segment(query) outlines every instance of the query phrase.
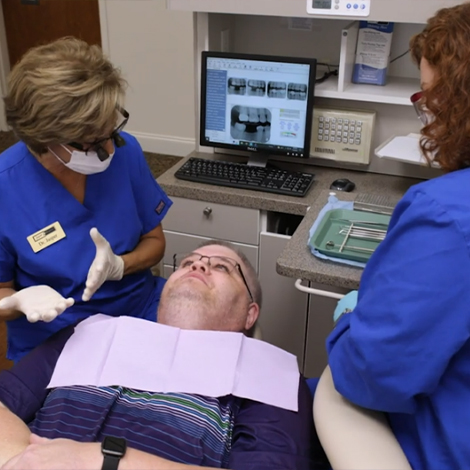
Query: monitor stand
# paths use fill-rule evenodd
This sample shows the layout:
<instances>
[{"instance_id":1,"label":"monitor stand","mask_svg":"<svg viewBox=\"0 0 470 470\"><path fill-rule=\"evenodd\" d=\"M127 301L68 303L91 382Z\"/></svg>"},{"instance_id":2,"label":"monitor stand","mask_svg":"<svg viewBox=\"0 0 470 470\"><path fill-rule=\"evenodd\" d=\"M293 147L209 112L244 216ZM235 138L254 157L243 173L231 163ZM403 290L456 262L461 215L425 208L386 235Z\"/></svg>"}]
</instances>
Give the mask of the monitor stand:
<instances>
[{"instance_id":1,"label":"monitor stand","mask_svg":"<svg viewBox=\"0 0 470 470\"><path fill-rule=\"evenodd\" d=\"M264 154L251 154L248 160L247 165L251 166L262 167L266 167L268 160L268 155Z\"/></svg>"}]
</instances>

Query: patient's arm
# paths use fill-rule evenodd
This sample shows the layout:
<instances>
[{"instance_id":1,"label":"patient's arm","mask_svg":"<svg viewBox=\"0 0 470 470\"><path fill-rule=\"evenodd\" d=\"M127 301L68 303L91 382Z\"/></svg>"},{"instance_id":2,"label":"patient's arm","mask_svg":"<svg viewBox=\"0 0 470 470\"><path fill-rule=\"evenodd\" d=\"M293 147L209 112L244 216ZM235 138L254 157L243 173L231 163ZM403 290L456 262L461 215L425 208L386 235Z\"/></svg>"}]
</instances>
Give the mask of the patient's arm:
<instances>
[{"instance_id":1,"label":"patient's arm","mask_svg":"<svg viewBox=\"0 0 470 470\"><path fill-rule=\"evenodd\" d=\"M0 402L0 467L11 458L24 450L29 444L30 431L24 422Z\"/></svg>"},{"instance_id":2,"label":"patient's arm","mask_svg":"<svg viewBox=\"0 0 470 470\"><path fill-rule=\"evenodd\" d=\"M101 470L103 463L100 443L82 443L67 439L47 439L31 434L30 439L31 445L22 452L14 457L2 467L2 470ZM129 447L119 466L119 470L176 470L211 469L208 467L200 467L173 462Z\"/></svg>"},{"instance_id":3,"label":"patient's arm","mask_svg":"<svg viewBox=\"0 0 470 470\"><path fill-rule=\"evenodd\" d=\"M31 422L37 412L42 406L48 392L47 387L58 357L66 341L73 332L73 327L66 327L28 354L10 369L0 371L0 467L12 457L25 449L29 444L30 431L25 424Z\"/></svg>"}]
</instances>

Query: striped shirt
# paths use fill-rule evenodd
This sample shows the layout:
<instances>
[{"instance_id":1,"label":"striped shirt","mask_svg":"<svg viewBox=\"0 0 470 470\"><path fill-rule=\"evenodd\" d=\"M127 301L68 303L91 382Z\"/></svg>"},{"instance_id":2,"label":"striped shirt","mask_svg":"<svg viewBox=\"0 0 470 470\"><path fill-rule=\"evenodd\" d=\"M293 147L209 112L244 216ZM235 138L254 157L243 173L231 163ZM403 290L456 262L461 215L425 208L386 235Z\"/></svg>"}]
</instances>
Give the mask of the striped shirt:
<instances>
[{"instance_id":1,"label":"striped shirt","mask_svg":"<svg viewBox=\"0 0 470 470\"><path fill-rule=\"evenodd\" d=\"M22 359L12 369L0 372L0 401L27 424L34 433L47 438L68 438L83 442L100 442L106 434L126 438L130 447L181 463L237 470L309 470L313 468L324 469L323 463L311 467L312 459L322 455L313 427L311 396L303 378L299 387L299 409L298 413L230 395L217 398L181 393L154 393L119 387L72 386L47 390L47 386L64 345L73 332L73 327L68 327L54 335Z\"/></svg>"},{"instance_id":2,"label":"striped shirt","mask_svg":"<svg viewBox=\"0 0 470 470\"><path fill-rule=\"evenodd\" d=\"M222 468L227 466L230 452L235 413L239 407L240 400L232 396L225 397L221 399L181 393L159 393L143 392L121 387L72 386L58 388L51 391L34 419L28 426L34 433L48 438L61 437L83 442L91 442L102 441L105 435L119 435L127 440L129 446L152 454L158 448L158 455L178 462Z\"/></svg>"}]
</instances>

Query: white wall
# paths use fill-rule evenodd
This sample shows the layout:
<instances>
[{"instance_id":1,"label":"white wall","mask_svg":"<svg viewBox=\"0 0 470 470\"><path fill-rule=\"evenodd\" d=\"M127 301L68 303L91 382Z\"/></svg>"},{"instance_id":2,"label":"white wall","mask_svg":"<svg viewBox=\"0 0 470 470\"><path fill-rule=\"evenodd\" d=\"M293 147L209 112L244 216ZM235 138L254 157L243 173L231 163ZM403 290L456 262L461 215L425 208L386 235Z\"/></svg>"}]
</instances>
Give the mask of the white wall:
<instances>
[{"instance_id":1,"label":"white wall","mask_svg":"<svg viewBox=\"0 0 470 470\"><path fill-rule=\"evenodd\" d=\"M100 0L100 11L103 47L113 62L120 67L129 85L126 102L126 108L131 116L127 130L136 136L146 151L174 155L185 156L195 148L195 87L193 61L193 21L191 13L167 11L165 0Z\"/></svg>"}]
</instances>

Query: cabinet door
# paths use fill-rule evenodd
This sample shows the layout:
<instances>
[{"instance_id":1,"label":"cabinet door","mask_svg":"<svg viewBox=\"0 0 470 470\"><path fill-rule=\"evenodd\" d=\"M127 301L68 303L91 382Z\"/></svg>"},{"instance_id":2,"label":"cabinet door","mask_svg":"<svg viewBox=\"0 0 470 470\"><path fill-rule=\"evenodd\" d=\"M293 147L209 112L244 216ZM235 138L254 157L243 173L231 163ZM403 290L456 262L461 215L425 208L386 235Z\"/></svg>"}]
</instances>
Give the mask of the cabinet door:
<instances>
[{"instance_id":1,"label":"cabinet door","mask_svg":"<svg viewBox=\"0 0 470 470\"><path fill-rule=\"evenodd\" d=\"M305 353L304 375L309 378L312 377L319 377L328 363L328 359L325 345L327 337L334 327L333 316L334 310L337 304L338 300L317 295L310 294L309 299L306 346ZM335 288L314 283L310 283L311 288L330 291L344 294L350 291L340 288Z\"/></svg>"},{"instance_id":2,"label":"cabinet door","mask_svg":"<svg viewBox=\"0 0 470 470\"><path fill-rule=\"evenodd\" d=\"M0 371L11 368L13 364L12 362L6 359L7 343L7 330L5 322L1 320L0 325Z\"/></svg>"},{"instance_id":3,"label":"cabinet door","mask_svg":"<svg viewBox=\"0 0 470 470\"><path fill-rule=\"evenodd\" d=\"M261 328L262 339L297 356L299 367L302 372L304 359L304 349L307 318L307 303L308 295L296 289L294 284L295 280L276 274L276 261L290 239L289 236L265 232L261 232L260 236L259 269L259 276L263 293L263 304L258 322Z\"/></svg>"}]
</instances>

